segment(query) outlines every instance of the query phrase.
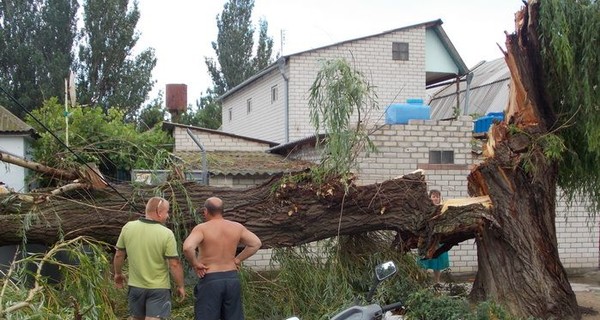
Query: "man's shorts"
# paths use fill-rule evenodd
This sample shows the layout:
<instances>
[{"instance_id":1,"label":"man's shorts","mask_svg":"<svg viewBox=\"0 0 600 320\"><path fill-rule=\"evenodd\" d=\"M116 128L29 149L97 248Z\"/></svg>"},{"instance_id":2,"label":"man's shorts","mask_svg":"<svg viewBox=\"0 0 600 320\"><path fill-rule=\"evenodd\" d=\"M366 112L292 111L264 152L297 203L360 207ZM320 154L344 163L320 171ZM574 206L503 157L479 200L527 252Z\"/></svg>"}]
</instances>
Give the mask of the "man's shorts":
<instances>
[{"instance_id":1,"label":"man's shorts","mask_svg":"<svg viewBox=\"0 0 600 320\"><path fill-rule=\"evenodd\" d=\"M148 289L129 286L128 297L128 303L130 316L137 317L149 317L166 318L170 316L171 310L171 289Z\"/></svg>"}]
</instances>

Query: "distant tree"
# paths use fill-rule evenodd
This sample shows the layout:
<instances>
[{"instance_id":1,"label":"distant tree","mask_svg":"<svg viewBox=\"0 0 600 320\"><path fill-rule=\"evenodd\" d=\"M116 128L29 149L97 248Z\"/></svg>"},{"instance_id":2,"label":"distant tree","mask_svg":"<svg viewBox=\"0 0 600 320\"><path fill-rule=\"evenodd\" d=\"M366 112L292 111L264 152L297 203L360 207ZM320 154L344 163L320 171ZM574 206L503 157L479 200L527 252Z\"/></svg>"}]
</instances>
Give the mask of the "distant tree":
<instances>
[{"instance_id":1,"label":"distant tree","mask_svg":"<svg viewBox=\"0 0 600 320\"><path fill-rule=\"evenodd\" d=\"M165 120L166 111L163 107L164 104L163 93L161 90L156 98L155 98L143 108L141 109L137 118L137 130L140 132L144 132L153 128Z\"/></svg>"},{"instance_id":2,"label":"distant tree","mask_svg":"<svg viewBox=\"0 0 600 320\"><path fill-rule=\"evenodd\" d=\"M133 56L132 52L139 38L139 33L135 30L140 14L136 0L130 5L129 0L87 0L84 4L84 26L81 32L83 42L79 47L78 85L79 103L86 105L101 105L106 109L110 107L116 107L123 111L126 118L131 119L147 98L154 84L150 74L157 63L153 48L144 49L138 56Z\"/></svg>"},{"instance_id":3,"label":"distant tree","mask_svg":"<svg viewBox=\"0 0 600 320\"><path fill-rule=\"evenodd\" d=\"M259 37L257 51L256 55L253 60L253 65L255 72L257 72L265 68L272 63L272 57L273 39L267 35L268 27L268 21L261 19L259 22Z\"/></svg>"},{"instance_id":4,"label":"distant tree","mask_svg":"<svg viewBox=\"0 0 600 320\"><path fill-rule=\"evenodd\" d=\"M254 38L254 28L252 24L251 17L254 4L254 0L229 0L224 6L222 13L217 18L218 35L216 41L211 42L217 59L205 57L206 64L213 82L213 88L207 91L207 95L202 97L197 103L198 108L197 115L188 114L188 121L195 121L211 128L218 128L221 124L221 108L220 103L216 102L216 98L272 63L272 54L273 40L268 35L268 24L266 20L259 20L259 36L256 54L253 58Z\"/></svg>"},{"instance_id":5,"label":"distant tree","mask_svg":"<svg viewBox=\"0 0 600 320\"><path fill-rule=\"evenodd\" d=\"M180 121L183 124L218 130L221 125L221 105L215 101L217 97L214 92L208 90L207 94L202 95L200 99L196 101L197 110L195 111L190 110L181 116Z\"/></svg>"},{"instance_id":6,"label":"distant tree","mask_svg":"<svg viewBox=\"0 0 600 320\"><path fill-rule=\"evenodd\" d=\"M40 107L45 99L52 97L58 97L62 100L64 89L64 79L68 76L73 60L72 50L76 34L76 13L79 7L77 0L29 0L25 1L5 0L0 0L0 85L19 101L23 105L30 110ZM17 115L22 116L24 112L13 103L7 101L7 97L0 95L0 103L7 107Z\"/></svg>"}]
</instances>

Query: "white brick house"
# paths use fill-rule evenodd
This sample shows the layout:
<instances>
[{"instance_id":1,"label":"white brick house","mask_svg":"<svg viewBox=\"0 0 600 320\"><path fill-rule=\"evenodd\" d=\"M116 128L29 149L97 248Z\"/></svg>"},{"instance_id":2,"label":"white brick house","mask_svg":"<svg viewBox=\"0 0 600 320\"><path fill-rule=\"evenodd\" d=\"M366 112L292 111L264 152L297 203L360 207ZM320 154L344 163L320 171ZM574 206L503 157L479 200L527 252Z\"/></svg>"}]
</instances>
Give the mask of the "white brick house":
<instances>
[{"instance_id":1,"label":"white brick house","mask_svg":"<svg viewBox=\"0 0 600 320\"><path fill-rule=\"evenodd\" d=\"M380 106L379 115L377 123L383 123L383 114L387 105L397 102L405 102L407 98L426 98L426 85L449 79L453 79L467 73L468 69L443 30L441 20L436 20L342 42L282 57L278 61L219 97L222 104L222 131L235 134L282 143L293 141L314 134L314 129L309 122L309 90L324 60L344 57L355 68L361 71L375 88Z\"/></svg>"}]
</instances>

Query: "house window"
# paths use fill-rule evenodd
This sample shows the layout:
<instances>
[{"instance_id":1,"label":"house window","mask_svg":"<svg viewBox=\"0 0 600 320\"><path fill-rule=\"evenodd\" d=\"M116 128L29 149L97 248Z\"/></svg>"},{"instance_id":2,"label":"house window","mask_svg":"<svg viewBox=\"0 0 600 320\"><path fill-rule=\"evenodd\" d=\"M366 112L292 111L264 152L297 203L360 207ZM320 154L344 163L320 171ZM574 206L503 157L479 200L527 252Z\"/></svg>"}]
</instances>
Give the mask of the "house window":
<instances>
[{"instance_id":1,"label":"house window","mask_svg":"<svg viewBox=\"0 0 600 320\"><path fill-rule=\"evenodd\" d=\"M429 164L454 164L454 151L453 151L452 151L431 150L430 152L429 150Z\"/></svg>"},{"instance_id":2,"label":"house window","mask_svg":"<svg viewBox=\"0 0 600 320\"><path fill-rule=\"evenodd\" d=\"M251 113L252 109L252 100L251 98L247 100L247 114Z\"/></svg>"},{"instance_id":3,"label":"house window","mask_svg":"<svg viewBox=\"0 0 600 320\"><path fill-rule=\"evenodd\" d=\"M393 42L392 45L392 56L393 60L409 61L409 44L406 42Z\"/></svg>"},{"instance_id":4,"label":"house window","mask_svg":"<svg viewBox=\"0 0 600 320\"><path fill-rule=\"evenodd\" d=\"M230 122L232 119L232 108L229 108L228 111L228 116Z\"/></svg>"},{"instance_id":5,"label":"house window","mask_svg":"<svg viewBox=\"0 0 600 320\"><path fill-rule=\"evenodd\" d=\"M278 100L278 89L277 85L271 87L271 102L272 104Z\"/></svg>"}]
</instances>

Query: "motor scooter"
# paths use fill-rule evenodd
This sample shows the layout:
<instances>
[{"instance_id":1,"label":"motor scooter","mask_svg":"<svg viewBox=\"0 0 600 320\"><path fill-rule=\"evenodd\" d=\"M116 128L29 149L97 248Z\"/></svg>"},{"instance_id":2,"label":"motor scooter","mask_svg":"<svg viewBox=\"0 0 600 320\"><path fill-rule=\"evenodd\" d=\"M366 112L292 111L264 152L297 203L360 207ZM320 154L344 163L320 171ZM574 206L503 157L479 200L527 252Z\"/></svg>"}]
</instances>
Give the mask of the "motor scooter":
<instances>
[{"instance_id":1,"label":"motor scooter","mask_svg":"<svg viewBox=\"0 0 600 320\"><path fill-rule=\"evenodd\" d=\"M378 304L370 304L373 296L378 285L384 280L388 278L397 272L397 268L393 261L388 261L375 267L375 273L373 283L369 292L366 297L367 305L354 305L342 311L331 318L331 320L382 320L387 311L403 308L403 302L398 302L391 304L382 306ZM292 317L285 320L301 320L296 317Z\"/></svg>"}]
</instances>

